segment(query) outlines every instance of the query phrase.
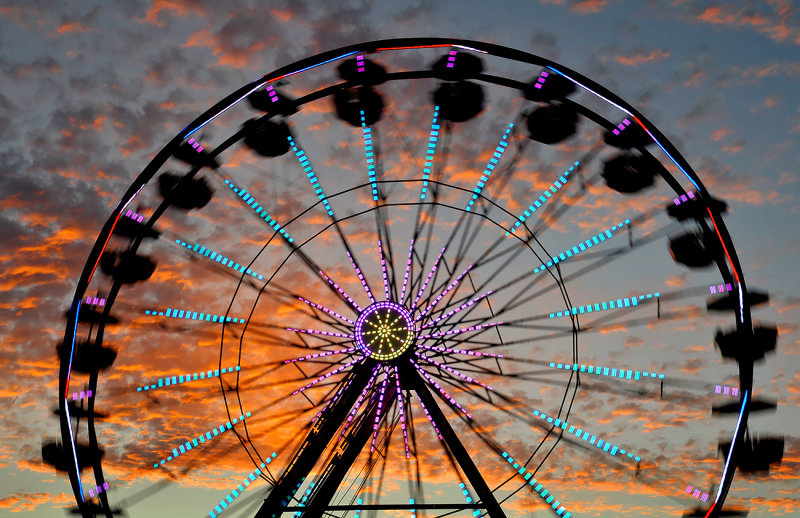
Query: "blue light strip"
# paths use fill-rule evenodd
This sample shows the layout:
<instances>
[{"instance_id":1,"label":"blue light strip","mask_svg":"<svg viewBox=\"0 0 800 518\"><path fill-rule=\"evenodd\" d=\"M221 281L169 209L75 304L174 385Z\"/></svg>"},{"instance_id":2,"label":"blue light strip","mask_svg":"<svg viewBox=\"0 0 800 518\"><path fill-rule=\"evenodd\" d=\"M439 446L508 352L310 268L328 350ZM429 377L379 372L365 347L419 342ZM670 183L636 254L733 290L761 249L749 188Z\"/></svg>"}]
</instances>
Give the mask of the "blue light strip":
<instances>
[{"instance_id":1,"label":"blue light strip","mask_svg":"<svg viewBox=\"0 0 800 518\"><path fill-rule=\"evenodd\" d=\"M423 182L420 199L426 199L428 182L432 168L432 161L435 153L439 135L440 126L438 123L439 105L434 106L434 114L432 120L431 128L426 153L426 157L423 172Z\"/></svg>"},{"instance_id":2,"label":"blue light strip","mask_svg":"<svg viewBox=\"0 0 800 518\"><path fill-rule=\"evenodd\" d=\"M157 309L145 310L144 313L151 316L159 316L191 320L215 322L245 323L246 319L235 317L226 317L222 315L194 311L190 309L176 309L168 308L164 311L156 310Z\"/></svg>"},{"instance_id":3,"label":"blue light strip","mask_svg":"<svg viewBox=\"0 0 800 518\"><path fill-rule=\"evenodd\" d=\"M171 386L197 380L212 379L210 378L218 377L222 374L236 372L240 371L240 366L197 372L190 374L174 376L168 376L163 378L159 378L155 383L147 385L138 386L136 390L138 392L152 390L159 388Z\"/></svg>"},{"instance_id":4,"label":"blue light strip","mask_svg":"<svg viewBox=\"0 0 800 518\"><path fill-rule=\"evenodd\" d=\"M271 227L282 235L289 243L293 243L293 239L280 224L277 223L263 206L256 202L252 195L243 188L236 186L231 180L226 178L224 182L227 186L243 200L247 205L251 207L253 211Z\"/></svg>"},{"instance_id":5,"label":"blue light strip","mask_svg":"<svg viewBox=\"0 0 800 518\"><path fill-rule=\"evenodd\" d=\"M244 492L249 485L256 480L257 476L262 474L261 470L265 469L267 464L271 463L277 455L274 451L271 456L267 458L265 462L262 462L258 468L251 472L248 476L243 479L241 483L216 505L214 509L208 513L209 518L215 518L227 508L229 504L232 504L234 499Z\"/></svg>"},{"instance_id":6,"label":"blue light strip","mask_svg":"<svg viewBox=\"0 0 800 518\"><path fill-rule=\"evenodd\" d=\"M586 373L598 375L607 376L623 379L632 379L638 381L642 378L665 379L664 374L654 372L604 367L573 363L562 363L550 362L549 366L553 368Z\"/></svg>"},{"instance_id":7,"label":"blue light strip","mask_svg":"<svg viewBox=\"0 0 800 518\"><path fill-rule=\"evenodd\" d=\"M157 468L187 452L231 429L237 422L243 421L247 418L251 417L251 412L245 412L247 413L224 424L214 428L207 432L198 436L190 441L186 441L184 444L172 449L172 455L166 457L153 465L154 468Z\"/></svg>"},{"instance_id":8,"label":"blue light strip","mask_svg":"<svg viewBox=\"0 0 800 518\"><path fill-rule=\"evenodd\" d=\"M533 473L529 471L518 463L505 451L501 454L513 468L517 471L517 475L523 478L534 491L555 511L557 515L563 518L570 518L575 515L565 510L567 509L540 483L533 477Z\"/></svg>"},{"instance_id":9,"label":"blue light strip","mask_svg":"<svg viewBox=\"0 0 800 518\"><path fill-rule=\"evenodd\" d=\"M357 509L355 512L354 518L360 518L361 509ZM359 505L363 504L363 499L359 498L357 501L358 506Z\"/></svg>"},{"instance_id":10,"label":"blue light strip","mask_svg":"<svg viewBox=\"0 0 800 518\"><path fill-rule=\"evenodd\" d=\"M518 218L510 230L505 232L506 237L515 232L515 230L519 227L539 208L545 203L559 190L569 181L568 176L581 164L577 160L573 165L568 168L561 176L552 183L550 187L543 192Z\"/></svg>"},{"instance_id":11,"label":"blue light strip","mask_svg":"<svg viewBox=\"0 0 800 518\"><path fill-rule=\"evenodd\" d=\"M80 473L80 468L77 457L76 445L71 424L71 417L69 413L69 404L64 404L66 419L69 424L68 426L70 437L70 449L72 453L76 471L75 470L78 485L80 492L81 501L85 502L85 496L83 491ZM73 327L74 331L71 343L70 358L67 374L67 381L66 385L68 391L70 377L72 369L72 360L74 356L76 340L79 312L80 312L81 300L78 300L76 304L75 318Z\"/></svg>"},{"instance_id":12,"label":"blue light strip","mask_svg":"<svg viewBox=\"0 0 800 518\"><path fill-rule=\"evenodd\" d=\"M315 485L312 481L309 486L306 490L300 502L298 503L298 507L305 507L305 503L307 502L310 495ZM302 515L302 511L296 511L294 514L295 517L299 517Z\"/></svg>"},{"instance_id":13,"label":"blue light strip","mask_svg":"<svg viewBox=\"0 0 800 518\"><path fill-rule=\"evenodd\" d=\"M610 100L560 71L549 65L546 67L557 73L596 96L619 109L634 118L639 124L670 159L683 173L695 187L699 190L700 188L696 182L676 160L672 156L664 147L640 121L633 113L616 103Z\"/></svg>"},{"instance_id":14,"label":"blue light strip","mask_svg":"<svg viewBox=\"0 0 800 518\"><path fill-rule=\"evenodd\" d=\"M648 301L660 297L660 292L648 293L637 296L622 298L600 303L590 304L583 306L572 307L570 311L565 311L551 312L548 318L566 317L572 315L588 313L616 309L635 307L639 305L639 301Z\"/></svg>"},{"instance_id":15,"label":"blue light strip","mask_svg":"<svg viewBox=\"0 0 800 518\"><path fill-rule=\"evenodd\" d=\"M468 489L466 487L465 483L459 482L459 487L461 491L464 496L467 503L469 504L473 503L473 500ZM480 516L481 512L479 509L473 511L472 515L476 517Z\"/></svg>"},{"instance_id":16,"label":"blue light strip","mask_svg":"<svg viewBox=\"0 0 800 518\"><path fill-rule=\"evenodd\" d=\"M497 146L495 151L487 164L479 181L474 189L474 193L468 203L465 210L469 212L483 189L490 176L494 170L508 145L508 138L515 123L511 122Z\"/></svg>"},{"instance_id":17,"label":"blue light strip","mask_svg":"<svg viewBox=\"0 0 800 518\"><path fill-rule=\"evenodd\" d=\"M309 181L317 196L322 202L329 216L333 218L334 214L328 200L312 167L306 154L295 142L291 136L286 137L301 166L304 170Z\"/></svg>"},{"instance_id":18,"label":"blue light strip","mask_svg":"<svg viewBox=\"0 0 800 518\"><path fill-rule=\"evenodd\" d=\"M585 431L557 418L555 419L551 416L542 413L537 410L533 410L533 415L557 427L570 433L609 454L615 457L619 452L621 456L626 456L638 462L642 459L640 457L594 435L587 431Z\"/></svg>"},{"instance_id":19,"label":"blue light strip","mask_svg":"<svg viewBox=\"0 0 800 518\"><path fill-rule=\"evenodd\" d=\"M533 273L539 273L556 264L580 253L613 237L615 232L620 230L626 225L630 224L631 220L627 219L622 222L607 229L601 232L579 244L553 257L546 263L534 268Z\"/></svg>"},{"instance_id":20,"label":"blue light strip","mask_svg":"<svg viewBox=\"0 0 800 518\"><path fill-rule=\"evenodd\" d=\"M373 200L377 202L379 200L375 167L375 161L372 140L371 128L366 126L364 110L360 110L362 133L364 143L366 163L367 165L369 180L371 184Z\"/></svg>"},{"instance_id":21,"label":"blue light strip","mask_svg":"<svg viewBox=\"0 0 800 518\"><path fill-rule=\"evenodd\" d=\"M261 280L265 277L262 275L252 270L245 265L239 263L225 256L197 243L193 245L176 238L175 243L189 250L197 253L223 265Z\"/></svg>"}]
</instances>

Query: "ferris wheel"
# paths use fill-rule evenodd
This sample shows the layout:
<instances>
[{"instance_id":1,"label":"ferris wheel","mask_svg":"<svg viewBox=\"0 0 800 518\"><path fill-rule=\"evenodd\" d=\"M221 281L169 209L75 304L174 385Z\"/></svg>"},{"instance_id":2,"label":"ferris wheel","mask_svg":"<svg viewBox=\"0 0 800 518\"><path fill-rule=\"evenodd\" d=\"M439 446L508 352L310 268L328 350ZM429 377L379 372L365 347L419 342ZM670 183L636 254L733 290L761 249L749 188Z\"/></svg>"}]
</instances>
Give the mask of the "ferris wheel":
<instances>
[{"instance_id":1,"label":"ferris wheel","mask_svg":"<svg viewBox=\"0 0 800 518\"><path fill-rule=\"evenodd\" d=\"M749 414L774 408L773 402L753 398L753 365L776 347L777 330L751 321L751 310L768 296L748 289L722 216L727 204L713 197L675 146L635 108L587 77L543 57L497 45L456 39L416 38L368 42L322 53L280 68L240 88L198 117L163 147L123 194L101 231L78 280L60 352L60 440L43 445L43 458L68 475L82 516L151 515L168 504L199 516L311 517L424 516L529 516L534 510L559 516L662 515L720 516L746 512L730 492L735 474L767 470L782 457L783 439L750 433Z\"/></svg>"}]
</instances>

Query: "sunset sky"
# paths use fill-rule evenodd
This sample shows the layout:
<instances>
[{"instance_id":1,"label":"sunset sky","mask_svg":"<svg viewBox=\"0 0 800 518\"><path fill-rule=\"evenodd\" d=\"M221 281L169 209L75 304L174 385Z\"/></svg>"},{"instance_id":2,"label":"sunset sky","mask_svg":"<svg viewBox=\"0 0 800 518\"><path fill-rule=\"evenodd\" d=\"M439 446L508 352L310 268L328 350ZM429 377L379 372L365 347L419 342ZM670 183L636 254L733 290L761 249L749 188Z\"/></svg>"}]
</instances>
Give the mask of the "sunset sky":
<instances>
[{"instance_id":1,"label":"sunset sky","mask_svg":"<svg viewBox=\"0 0 800 518\"><path fill-rule=\"evenodd\" d=\"M41 462L41 441L59 436L58 422L52 411L58 404L58 363L54 346L64 338L65 316L89 251L113 207L152 157L194 118L231 92L277 68L323 51L375 39L425 36L462 38L504 45L553 60L598 82L638 109L681 151L711 193L729 204L725 219L749 287L770 293L769 305L754 310L754 319L779 327L778 350L756 367L755 395L778 401L778 412L751 419L751 432L786 436L784 460L767 475L735 479L730 502L751 509L749 517L794 516L800 505L800 410L800 281L796 259L800 250L800 157L800 8L790 0L715 2L684 0L375 1L235 0L223 3L209 0L98 1L0 0L0 287L0 368L4 373L0 455L0 516L60 517L74 502L67 478ZM203 413L221 415L215 400L187 389L183 399L166 396L137 415L135 394L123 394L106 406L120 409L108 429L109 456L121 466L161 451L156 431L188 437L208 423ZM193 373L207 368L200 351L215 356L218 332L194 333L172 327L163 333L136 320L141 336L117 335L117 344L137 344L138 357L121 357L107 379L114 389L171 374L172 366ZM721 368L712 344L716 320L703 320L692 337L669 342L671 329L623 331L602 339L625 341L619 357L644 362L651 360L639 345L658 342L658 368L673 369L679 379L730 384L732 367ZM160 262L153 292L132 290L125 303L155 306L185 303L168 285L223 314L228 306L230 289L217 299L217 284L193 261ZM362 153L361 129L333 127L334 118L309 107L303 120L310 155L328 153L314 163L321 178L347 178L349 156ZM221 223L237 200L232 196L194 221L173 220L170 238L218 240L253 257L262 243L248 234L241 214ZM609 287L619 283L630 293L703 286L704 277L658 270L654 264L634 264L624 277L602 279ZM248 474L247 461L238 460L231 469L202 469L180 498L190 498L196 516L209 512L203 493L212 490L217 500ZM618 197L610 204L591 188L584 222L569 220L555 232L600 230L644 206ZM409 148L424 150L432 111L397 102L407 115L393 116ZM487 157L466 137L451 143L452 163L464 164L452 181L469 185L473 157ZM665 412L674 420L708 419L710 405L725 400L680 393L695 406ZM285 214L308 185L289 180L285 185L263 187L276 199L276 214ZM181 505L164 494L157 493L129 516L180 514ZM665 456L676 461L696 437L669 437L669 430L651 424ZM466 135L481 134L480 145L494 146L508 122L503 104L486 111L496 118L488 135L472 125ZM616 485L582 470L565 492L585 482L590 491L626 491L627 479ZM651 430L638 411L661 411L612 396L619 408L614 415ZM677 481L668 517L694 505L679 483L710 484L709 480ZM526 187L541 192L552 180L552 170L533 169ZM520 516L553 515L539 500L519 500ZM253 158L238 149L229 154L230 169L256 167ZM259 307L289 320L296 309L272 299ZM575 144L575 157L559 155L552 165L562 171L589 148ZM541 404L551 386L519 397L530 405ZM411 154L399 145L394 171L401 177L414 176L397 165ZM289 269L280 280L302 284L308 273ZM575 292L578 296L612 298L598 287ZM150 441L152 449L126 448L128 441ZM371 253L375 243L355 237L359 249ZM502 423L488 419L487 426L503 437ZM158 200L143 195L142 210L152 209ZM613 505L602 507L596 516L616 516ZM175 251L162 243L152 249L167 256ZM222 141L222 130L197 136ZM137 486L129 479L128 492L112 502L132 496ZM251 306L237 300L231 311L247 311ZM234 119L220 121L220 128L236 129ZM423 52L423 63L430 64L439 54ZM528 206L510 195L509 208ZM222 196L226 184L218 180L213 187ZM587 400L586 409L596 408L600 398ZM338 274L346 277L349 266L345 259ZM509 443L518 447L517 438L505 430ZM289 87L309 88L300 78ZM291 151L281 161L297 163ZM707 372L722 378L700 380ZM641 448L655 447L641 437ZM691 302L702 308L702 296Z\"/></svg>"}]
</instances>

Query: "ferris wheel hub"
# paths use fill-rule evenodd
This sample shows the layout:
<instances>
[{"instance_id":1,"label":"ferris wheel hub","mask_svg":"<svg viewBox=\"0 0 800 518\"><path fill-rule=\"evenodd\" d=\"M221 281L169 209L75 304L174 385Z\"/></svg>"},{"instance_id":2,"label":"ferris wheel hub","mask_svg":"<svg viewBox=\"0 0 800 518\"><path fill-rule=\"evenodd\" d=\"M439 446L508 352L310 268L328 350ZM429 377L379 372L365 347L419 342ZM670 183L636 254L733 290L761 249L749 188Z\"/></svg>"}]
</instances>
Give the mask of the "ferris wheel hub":
<instances>
[{"instance_id":1,"label":"ferris wheel hub","mask_svg":"<svg viewBox=\"0 0 800 518\"><path fill-rule=\"evenodd\" d=\"M382 361L388 361L399 357L410 348L416 337L413 318L405 307L393 301L380 301L374 303L363 310L355 324L355 336L358 347L369 357Z\"/></svg>"}]
</instances>

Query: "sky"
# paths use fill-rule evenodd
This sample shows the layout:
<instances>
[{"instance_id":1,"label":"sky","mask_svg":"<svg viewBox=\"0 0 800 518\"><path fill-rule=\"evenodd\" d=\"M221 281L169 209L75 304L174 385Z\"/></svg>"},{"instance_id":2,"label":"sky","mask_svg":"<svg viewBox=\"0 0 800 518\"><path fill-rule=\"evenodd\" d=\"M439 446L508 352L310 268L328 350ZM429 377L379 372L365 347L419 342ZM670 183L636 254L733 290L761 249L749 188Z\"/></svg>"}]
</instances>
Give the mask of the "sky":
<instances>
[{"instance_id":1,"label":"sky","mask_svg":"<svg viewBox=\"0 0 800 518\"><path fill-rule=\"evenodd\" d=\"M751 510L750 517L793 516L798 505L800 394L800 282L794 260L800 245L798 227L800 108L800 12L791 1L736 2L587 0L356 2L157 0L150 2L72 2L33 0L0 4L0 287L0 366L4 373L0 461L0 516L58 516L74 503L67 479L40 461L42 441L57 437L58 365L54 346L63 339L65 315L90 249L113 207L152 157L196 116L243 85L279 67L323 51L374 39L426 36L463 38L508 46L550 59L603 85L636 108L678 148L713 195L729 203L725 219L749 287L770 293L770 303L754 311L754 319L779 328L778 350L757 366L755 395L778 401L778 411L752 420L751 433L785 436L784 461L767 475L736 478L729 501ZM164 238L147 250L162 257L152 283L127 290L119 310L127 315L125 330L110 333L116 344L129 350L103 378L110 397L97 406L114 413L102 427L111 476L121 488L111 501L130 505L143 487L149 498L130 507L129 516L173 514L183 500L197 516L205 514L254 467L234 440L208 456L216 462L184 465L189 477L157 492L150 487L161 479L145 466L176 437L190 438L220 419L219 389L209 397L198 387L144 399L122 390L161 376L205 370L213 357L234 362L236 350L218 351L218 333L175 324L151 325L139 309L195 304L221 313L255 311L302 323L304 306L252 293L231 299L229 286L167 240L208 241L253 258L263 244L233 196L227 196L223 173L209 176L216 194L208 210L190 218L170 212L163 222ZM568 447L558 448L541 475L574 501L576 516L614 516L656 506L664 516L677 516L697 502L683 492L688 483L710 491L710 480L681 479L685 459L703 458L702 474L720 468L714 445L725 433L708 417L710 404L727 401L700 390L711 383L735 385L734 371L713 350L713 329L731 320L699 316L690 326L678 321L659 325L604 327L597 340L607 353L585 351L586 362L618 361L664 372L676 378L668 409L658 401L626 399L623 392L581 393L574 419L599 411L596 428L610 434L641 427L641 436L627 439L657 460L644 464L643 479L670 478L647 484L632 476L604 477L623 469L588 453L575 456ZM592 302L660 290L666 293L716 283L712 274L689 273L670 263L661 240L658 259L650 248L570 294ZM349 185L363 148L361 129L338 126L327 105L304 108L295 123L324 186ZM433 110L405 99L428 94L418 84L405 91L393 84L384 87L396 100L387 105L386 172L404 180L414 176L407 164L421 165ZM465 123L447 149L452 181L469 189L522 101L491 90L489 106L478 121ZM585 198L569 198L570 216L552 224L552 247L569 247L576 233L590 235L670 198L663 184L640 200L608 195L601 183L589 184ZM292 151L267 167L240 147L231 150L224 169L274 203L276 219L310 199L306 181L285 174L298 160ZM519 167L530 174L496 195L517 216L528 204L523 193L546 190L555 176L592 150L588 129L568 145L521 155ZM361 291L345 259L326 254L335 238L327 233L307 249L332 276ZM510 449L525 447L524 434L510 432L496 414L476 400L475 413L484 430ZM515 399L529 409L561 395L560 385L529 381L516 387ZM234 110L196 136L207 145L219 145L241 122ZM356 216L345 225L364 264L376 247L365 222ZM529 495L510 500L516 517L553 515L541 500ZM284 394L245 391L244 407L273 404L299 412L303 402L279 403ZM275 426L276 418L253 419L253 433L269 435L275 444L291 444L291 432ZM241 364L258 365L272 334L256 335ZM278 278L292 287L317 282L295 265L282 269ZM396 58L400 68L432 63L442 52L421 51ZM327 217L319 207L290 229L302 237ZM310 91L319 77L296 77L282 87L295 92ZM330 200L338 211L370 199L346 194ZM152 190L144 191L136 209L150 213L159 200ZM662 230L668 219L653 217L638 227L644 235ZM526 353L546 366L555 356L539 345ZM671 307L692 314L705 304L700 297ZM269 252L252 263L266 272L277 267ZM430 467L430 484L446 486L447 474ZM507 466L476 456L498 478ZM411 212L392 212L400 235ZM288 446L276 447L279 468L289 459ZM364 267L368 278L381 279L376 261ZM549 309L558 300L551 293L535 303ZM436 437L427 435L419 448L435 448ZM624 493L627 507L615 508L615 498ZM258 454L269 457L271 444L262 444ZM676 426L657 425L659 418L675 420ZM499 69L512 76L515 70L506 62Z\"/></svg>"}]
</instances>

